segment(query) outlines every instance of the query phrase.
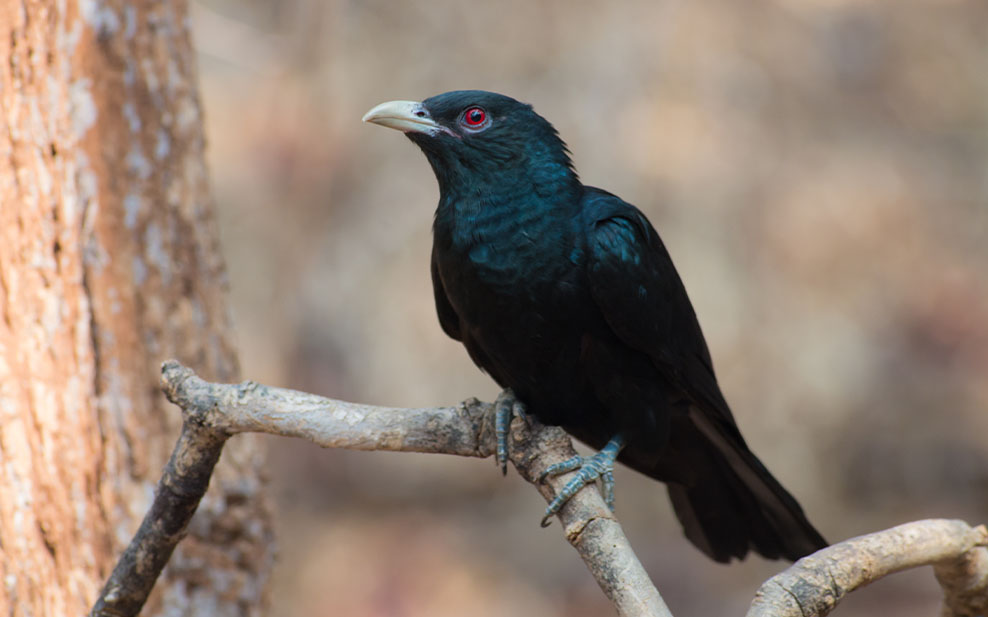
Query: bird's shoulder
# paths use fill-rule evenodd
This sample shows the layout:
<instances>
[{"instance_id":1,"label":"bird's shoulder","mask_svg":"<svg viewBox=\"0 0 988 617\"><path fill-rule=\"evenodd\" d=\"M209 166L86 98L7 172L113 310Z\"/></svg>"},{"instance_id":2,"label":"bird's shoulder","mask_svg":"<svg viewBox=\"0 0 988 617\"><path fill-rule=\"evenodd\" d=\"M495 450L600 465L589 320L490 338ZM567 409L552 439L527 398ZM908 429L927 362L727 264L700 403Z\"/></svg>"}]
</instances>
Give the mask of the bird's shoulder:
<instances>
[{"instance_id":1,"label":"bird's shoulder","mask_svg":"<svg viewBox=\"0 0 988 617\"><path fill-rule=\"evenodd\" d=\"M649 355L658 369L672 382L677 384L697 400L703 401L705 408L717 410L720 417L731 423L731 414L716 383L710 354L685 287L667 250L654 227L639 209L607 191L587 187L584 198L584 216L587 253L586 271L592 296L614 334L627 345Z\"/></svg>"},{"instance_id":2,"label":"bird's shoulder","mask_svg":"<svg viewBox=\"0 0 988 617\"><path fill-rule=\"evenodd\" d=\"M671 274L676 274L671 261L656 231L647 218L638 208L610 192L594 187L585 187L582 198L581 210L590 266L597 269L624 264L647 269L649 277L663 274L654 270L671 270Z\"/></svg>"},{"instance_id":3,"label":"bird's shoulder","mask_svg":"<svg viewBox=\"0 0 988 617\"><path fill-rule=\"evenodd\" d=\"M616 195L603 189L591 186L584 186L581 198L581 207L584 223L592 227L596 226L616 218L625 218L630 219L638 223L638 218L647 223L647 220L639 209Z\"/></svg>"}]
</instances>

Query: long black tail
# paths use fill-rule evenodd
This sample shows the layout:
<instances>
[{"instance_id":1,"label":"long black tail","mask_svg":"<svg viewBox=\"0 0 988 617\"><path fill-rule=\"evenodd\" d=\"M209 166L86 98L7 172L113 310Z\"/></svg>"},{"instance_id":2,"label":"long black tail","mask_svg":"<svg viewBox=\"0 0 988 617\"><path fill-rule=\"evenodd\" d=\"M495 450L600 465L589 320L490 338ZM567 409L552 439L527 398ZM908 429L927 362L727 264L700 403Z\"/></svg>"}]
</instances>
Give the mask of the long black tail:
<instances>
[{"instance_id":1,"label":"long black tail","mask_svg":"<svg viewBox=\"0 0 988 617\"><path fill-rule=\"evenodd\" d=\"M676 513L689 540L712 559L721 562L743 557L752 549L769 559L785 558L793 561L827 546L827 542L807 519L800 506L747 447L736 428L723 426L700 410L693 408L687 417L679 418L673 429L668 451L674 461L666 457L655 469L642 469L629 460L633 466L649 475L668 482L668 492ZM687 470L684 483L669 482L669 466Z\"/></svg>"}]
</instances>

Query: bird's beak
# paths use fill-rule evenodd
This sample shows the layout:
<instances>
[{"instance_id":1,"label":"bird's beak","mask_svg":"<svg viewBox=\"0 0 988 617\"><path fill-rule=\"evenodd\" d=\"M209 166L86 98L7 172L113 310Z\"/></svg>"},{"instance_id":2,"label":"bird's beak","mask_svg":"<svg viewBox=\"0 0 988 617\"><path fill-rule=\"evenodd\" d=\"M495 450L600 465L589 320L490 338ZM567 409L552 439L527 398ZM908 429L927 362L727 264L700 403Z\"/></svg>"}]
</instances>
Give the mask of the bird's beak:
<instances>
[{"instance_id":1,"label":"bird's beak","mask_svg":"<svg viewBox=\"0 0 988 617\"><path fill-rule=\"evenodd\" d=\"M405 132L422 133L433 135L442 131L443 127L434 121L422 103L413 101L389 101L376 106L366 113L363 117L362 121L376 124Z\"/></svg>"}]
</instances>

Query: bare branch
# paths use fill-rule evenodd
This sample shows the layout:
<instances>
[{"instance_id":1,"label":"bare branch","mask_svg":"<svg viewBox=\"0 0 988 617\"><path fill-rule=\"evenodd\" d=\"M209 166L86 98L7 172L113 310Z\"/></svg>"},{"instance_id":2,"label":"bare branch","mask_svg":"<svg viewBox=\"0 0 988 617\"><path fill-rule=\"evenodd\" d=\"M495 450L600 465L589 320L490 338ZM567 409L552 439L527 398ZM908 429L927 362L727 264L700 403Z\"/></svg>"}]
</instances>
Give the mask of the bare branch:
<instances>
[{"instance_id":1,"label":"bare branch","mask_svg":"<svg viewBox=\"0 0 988 617\"><path fill-rule=\"evenodd\" d=\"M971 617L984 614L988 581L988 558L984 548L988 541L988 532L984 526L972 528L962 521L935 519L908 523L886 530L850 539L803 558L788 569L765 582L757 593L746 617L813 617L827 615L851 591L895 572L924 565L935 565L938 578L946 592L944 617Z\"/></svg>"},{"instance_id":2,"label":"bare branch","mask_svg":"<svg viewBox=\"0 0 988 617\"><path fill-rule=\"evenodd\" d=\"M477 457L490 457L494 450L494 406L472 399L453 407L410 409L361 405L253 383L217 384L206 382L175 361L162 365L162 386L169 400L181 407L184 419L182 434L162 478L150 512L107 583L91 615L129 616L138 614L158 574L182 535L207 485L209 476L226 438L240 432L259 432L302 438L322 446L348 449L428 452ZM565 533L621 617L672 617L636 556L616 519L596 490L582 490L558 513ZM561 430L516 418L512 425L509 456L523 477L535 485L548 502L564 484L570 474L548 479L548 486L536 483L541 472L554 463L564 461L575 455L570 438Z\"/></svg>"},{"instance_id":3,"label":"bare branch","mask_svg":"<svg viewBox=\"0 0 988 617\"><path fill-rule=\"evenodd\" d=\"M493 455L493 435L489 404L470 399L454 407L426 408L391 408L345 402L293 390L266 386L250 381L237 384L219 384L203 381L192 370L170 360L162 365L162 387L169 400L180 407L186 419L230 435L246 432L255 432L301 438L326 448L441 453L483 458Z\"/></svg>"},{"instance_id":4,"label":"bare branch","mask_svg":"<svg viewBox=\"0 0 988 617\"><path fill-rule=\"evenodd\" d=\"M90 614L93 617L129 617L139 614L157 579L179 541L184 537L188 524L208 486L210 478L228 436L222 433L197 424L187 418L175 447L158 484L154 500L135 536L117 563Z\"/></svg>"},{"instance_id":5,"label":"bare branch","mask_svg":"<svg viewBox=\"0 0 988 617\"><path fill-rule=\"evenodd\" d=\"M673 617L636 556L613 513L605 504L599 492L595 490L582 490L564 505L558 516L568 541L574 546L609 599L614 603L619 615L665 617ZM541 473L552 464L567 460L576 455L570 438L561 428L536 425L529 431L524 421L516 418L512 425L512 436L509 454L520 475L535 486L548 503L566 483L571 474L548 479L549 486L537 483Z\"/></svg>"},{"instance_id":6,"label":"bare branch","mask_svg":"<svg viewBox=\"0 0 988 617\"><path fill-rule=\"evenodd\" d=\"M162 366L162 386L169 399L183 409L183 431L162 477L152 508L107 583L91 615L110 616L136 615L187 525L208 484L209 476L227 438L240 432L260 432L306 439L323 447L440 453L477 457L490 457L494 450L494 406L471 399L453 407L410 409L360 405L253 383L209 384L175 361ZM988 601L988 534L984 526L973 528L960 521L932 520L911 523L843 542L804 558L760 587L747 617L814 617L828 614L848 592L896 571L931 564L946 593L942 617L971 617L984 614ZM622 617L672 617L631 548L617 520L596 490L581 490L558 514L565 534ZM514 418L508 455L518 470L549 501L568 479L568 474L538 484L538 477L548 466L575 456L570 438L559 428L542 426L532 420Z\"/></svg>"},{"instance_id":7,"label":"bare branch","mask_svg":"<svg viewBox=\"0 0 988 617\"><path fill-rule=\"evenodd\" d=\"M946 560L934 564L935 575L946 593L941 613L941 617L975 617L988 615L988 545L986 528L983 524L974 530L981 534L979 545L963 553L959 558Z\"/></svg>"}]
</instances>

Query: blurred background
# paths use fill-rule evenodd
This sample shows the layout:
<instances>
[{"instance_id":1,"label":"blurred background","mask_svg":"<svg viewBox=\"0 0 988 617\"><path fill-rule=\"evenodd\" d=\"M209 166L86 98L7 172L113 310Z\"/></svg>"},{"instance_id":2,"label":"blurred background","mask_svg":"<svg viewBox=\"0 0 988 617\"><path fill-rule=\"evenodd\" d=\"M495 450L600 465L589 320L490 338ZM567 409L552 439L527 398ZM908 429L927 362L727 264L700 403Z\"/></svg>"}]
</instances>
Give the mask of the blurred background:
<instances>
[{"instance_id":1,"label":"blurred background","mask_svg":"<svg viewBox=\"0 0 988 617\"><path fill-rule=\"evenodd\" d=\"M707 0L408 2L321 0L201 0L192 4L212 171L245 377L364 403L409 406L450 404L472 395L492 401L498 389L437 326L429 278L430 224L439 191L424 156L398 133L360 123L363 112L386 99L417 99L461 87L495 90L533 104L566 138L584 182L611 190L646 211L668 245L703 324L723 388L751 447L797 498L831 542L928 516L988 520L988 3L979 0ZM271 613L285 616L441 617L447 615L608 616L611 608L556 526L538 528L544 501L512 471L503 479L492 462L419 455L325 451L295 441L271 439L270 473L281 543ZM617 476L617 510L643 562L676 616L742 615L760 582L785 566L753 557L727 567L710 562L684 539L671 513L663 487L622 468ZM838 612L842 615L936 615L939 593L930 569L899 575L854 594Z\"/></svg>"}]
</instances>

